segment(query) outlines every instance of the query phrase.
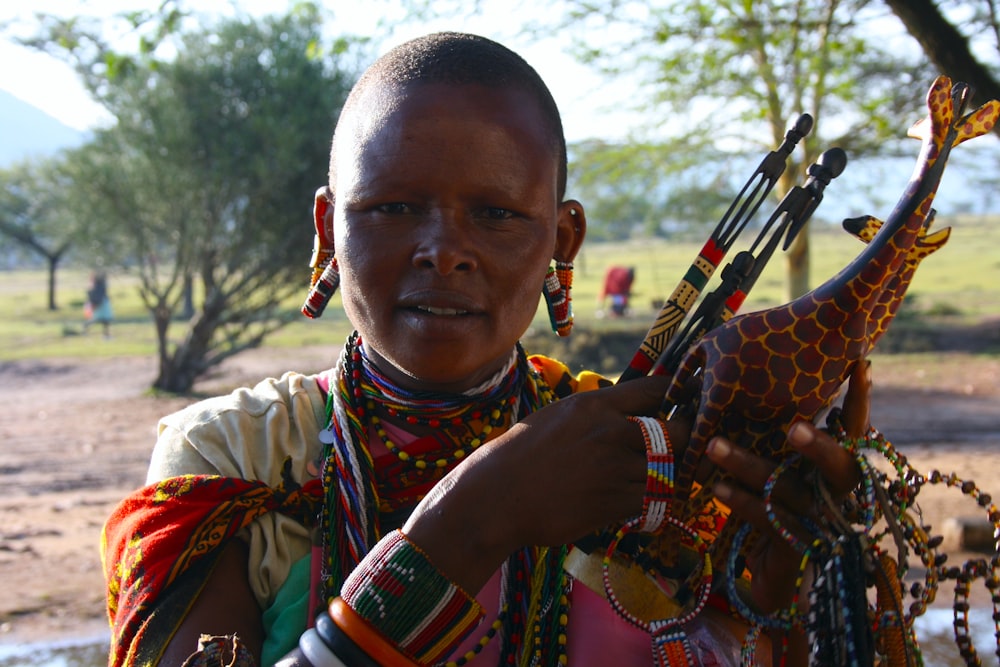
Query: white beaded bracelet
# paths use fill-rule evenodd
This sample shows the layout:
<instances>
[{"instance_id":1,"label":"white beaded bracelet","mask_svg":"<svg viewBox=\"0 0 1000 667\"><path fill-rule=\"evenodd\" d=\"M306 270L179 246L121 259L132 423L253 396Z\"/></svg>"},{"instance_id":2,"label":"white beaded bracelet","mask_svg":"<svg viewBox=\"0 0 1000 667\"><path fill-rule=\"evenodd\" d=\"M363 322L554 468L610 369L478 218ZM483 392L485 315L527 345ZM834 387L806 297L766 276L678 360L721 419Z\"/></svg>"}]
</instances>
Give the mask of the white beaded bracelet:
<instances>
[{"instance_id":1,"label":"white beaded bracelet","mask_svg":"<svg viewBox=\"0 0 1000 667\"><path fill-rule=\"evenodd\" d=\"M628 418L639 424L642 429L646 445L647 461L647 487L638 529L642 532L655 532L661 528L667 519L673 492L674 470L673 453L663 423L654 417L635 416Z\"/></svg>"}]
</instances>

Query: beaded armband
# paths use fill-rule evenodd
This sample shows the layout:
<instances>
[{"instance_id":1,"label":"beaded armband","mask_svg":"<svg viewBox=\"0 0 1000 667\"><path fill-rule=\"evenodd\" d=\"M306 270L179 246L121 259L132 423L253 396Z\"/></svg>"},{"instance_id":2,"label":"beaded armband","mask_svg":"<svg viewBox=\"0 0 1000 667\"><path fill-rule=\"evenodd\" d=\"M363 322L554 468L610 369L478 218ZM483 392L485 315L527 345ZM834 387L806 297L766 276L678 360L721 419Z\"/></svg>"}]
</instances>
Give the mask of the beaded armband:
<instances>
[{"instance_id":1,"label":"beaded armband","mask_svg":"<svg viewBox=\"0 0 1000 667\"><path fill-rule=\"evenodd\" d=\"M342 624L354 622L349 616L355 615L396 647L402 654L422 665L434 664L447 657L485 616L477 601L438 571L423 551L397 530L383 538L351 573L343 585L340 598L331 605L331 615L339 627L370 655L364 640ZM338 603L347 609L333 609Z\"/></svg>"},{"instance_id":2,"label":"beaded armband","mask_svg":"<svg viewBox=\"0 0 1000 667\"><path fill-rule=\"evenodd\" d=\"M639 521L639 531L644 532L656 532L665 522L669 513L673 493L674 479L674 458L668 435L662 422L652 417L632 416L627 418L639 424L643 431L647 457L647 465L646 492L644 497L643 508Z\"/></svg>"}]
</instances>

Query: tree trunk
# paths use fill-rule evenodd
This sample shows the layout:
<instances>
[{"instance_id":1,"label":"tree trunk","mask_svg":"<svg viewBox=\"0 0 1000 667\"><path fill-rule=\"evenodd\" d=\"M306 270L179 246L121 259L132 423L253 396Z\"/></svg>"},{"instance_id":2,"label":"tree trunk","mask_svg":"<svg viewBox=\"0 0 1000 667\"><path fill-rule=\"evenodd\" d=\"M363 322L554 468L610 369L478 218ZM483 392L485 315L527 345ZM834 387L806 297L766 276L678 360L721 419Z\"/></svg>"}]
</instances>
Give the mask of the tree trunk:
<instances>
[{"instance_id":1,"label":"tree trunk","mask_svg":"<svg viewBox=\"0 0 1000 667\"><path fill-rule=\"evenodd\" d=\"M186 320L190 320L195 315L195 310L193 296L193 279L190 273L185 273L183 283L183 307L181 316Z\"/></svg>"},{"instance_id":2,"label":"tree trunk","mask_svg":"<svg viewBox=\"0 0 1000 667\"><path fill-rule=\"evenodd\" d=\"M810 261L809 238L809 224L807 223L796 237L786 254L787 280L787 298L789 302L808 292L810 288Z\"/></svg>"},{"instance_id":3,"label":"tree trunk","mask_svg":"<svg viewBox=\"0 0 1000 667\"><path fill-rule=\"evenodd\" d=\"M47 257L48 269L48 311L57 311L58 307L56 301L56 272L58 263L60 258L58 255Z\"/></svg>"},{"instance_id":4,"label":"tree trunk","mask_svg":"<svg viewBox=\"0 0 1000 667\"><path fill-rule=\"evenodd\" d=\"M973 87L973 97L979 104L991 99L1000 99L1000 85L990 72L971 52L968 41L941 13L936 3L931 0L886 0L886 3L902 22L908 31L919 43L926 55L940 72L956 81L962 81ZM993 131L1000 135L1000 124Z\"/></svg>"},{"instance_id":5,"label":"tree trunk","mask_svg":"<svg viewBox=\"0 0 1000 667\"><path fill-rule=\"evenodd\" d=\"M166 338L161 349L159 374L153 385L156 390L179 394L190 392L195 381L207 368L206 359L212 347L212 337L221 324L221 320L225 307L225 299L217 294L206 295L203 309L192 324L184 341L177 346L172 355L166 353Z\"/></svg>"}]
</instances>

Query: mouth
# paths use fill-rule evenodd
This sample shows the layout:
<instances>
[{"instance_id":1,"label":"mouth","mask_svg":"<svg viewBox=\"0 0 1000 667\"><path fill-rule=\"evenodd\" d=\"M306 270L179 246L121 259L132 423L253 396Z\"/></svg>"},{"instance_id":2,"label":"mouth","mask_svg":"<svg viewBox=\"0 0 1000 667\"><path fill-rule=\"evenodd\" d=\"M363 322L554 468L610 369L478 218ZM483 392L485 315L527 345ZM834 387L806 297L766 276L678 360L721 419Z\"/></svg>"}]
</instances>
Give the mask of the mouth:
<instances>
[{"instance_id":1,"label":"mouth","mask_svg":"<svg viewBox=\"0 0 1000 667\"><path fill-rule=\"evenodd\" d=\"M468 295L450 290L446 291L437 289L416 291L399 300L399 306L415 314L425 316L435 316L445 318L459 318L481 314L483 310L480 304Z\"/></svg>"},{"instance_id":2,"label":"mouth","mask_svg":"<svg viewBox=\"0 0 1000 667\"><path fill-rule=\"evenodd\" d=\"M439 316L454 316L469 315L470 311L458 308L438 307L426 305L419 305L414 308L416 310Z\"/></svg>"}]
</instances>

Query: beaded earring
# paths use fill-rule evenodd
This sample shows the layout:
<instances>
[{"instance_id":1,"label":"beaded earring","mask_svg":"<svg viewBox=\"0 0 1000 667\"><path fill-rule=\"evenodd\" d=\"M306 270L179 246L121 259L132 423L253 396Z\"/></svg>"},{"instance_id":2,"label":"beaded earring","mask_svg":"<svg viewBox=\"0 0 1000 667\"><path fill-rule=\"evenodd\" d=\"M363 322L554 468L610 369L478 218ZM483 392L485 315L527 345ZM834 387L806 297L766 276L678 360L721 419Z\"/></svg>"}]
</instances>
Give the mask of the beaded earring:
<instances>
[{"instance_id":1,"label":"beaded earring","mask_svg":"<svg viewBox=\"0 0 1000 667\"><path fill-rule=\"evenodd\" d=\"M556 261L555 268L550 267L546 275L542 292L546 302L553 331L561 337L569 337L573 323L573 317L570 292L573 278L573 263Z\"/></svg>"},{"instance_id":2,"label":"beaded earring","mask_svg":"<svg viewBox=\"0 0 1000 667\"><path fill-rule=\"evenodd\" d=\"M303 314L313 320L320 317L329 301L339 286L340 278L333 241L328 235L329 223L334 211L332 190L327 185L317 190L314 205L314 218L316 225L316 234L314 240L314 248L310 262L311 272L310 290L301 308Z\"/></svg>"}]
</instances>

